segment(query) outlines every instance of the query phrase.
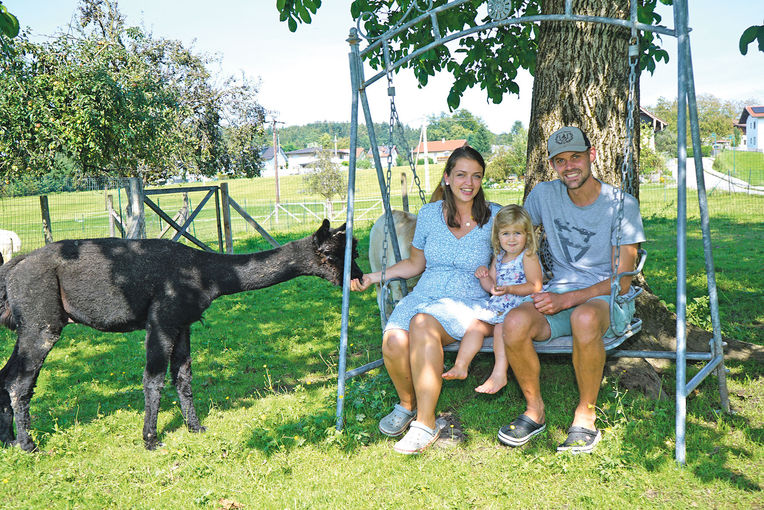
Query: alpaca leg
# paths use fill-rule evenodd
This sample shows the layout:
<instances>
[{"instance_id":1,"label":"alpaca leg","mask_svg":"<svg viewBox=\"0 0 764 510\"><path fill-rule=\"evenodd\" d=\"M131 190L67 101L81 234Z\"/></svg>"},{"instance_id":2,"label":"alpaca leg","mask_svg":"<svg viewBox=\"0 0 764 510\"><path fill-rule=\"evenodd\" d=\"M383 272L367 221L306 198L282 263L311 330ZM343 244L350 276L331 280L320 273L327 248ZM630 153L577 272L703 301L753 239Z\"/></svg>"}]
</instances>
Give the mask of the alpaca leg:
<instances>
[{"instance_id":1,"label":"alpaca leg","mask_svg":"<svg viewBox=\"0 0 764 510\"><path fill-rule=\"evenodd\" d=\"M35 330L31 331L25 328L19 328L18 335L18 341L11 356L2 371L3 388L0 392L0 412L2 416L0 420L0 437L4 441L9 438L11 444L15 444L25 451L33 451L38 449L28 432L31 426L30 403L34 389L42 364L59 337L60 330L56 332ZM9 419L6 411L8 403L13 410L13 420ZM15 419L17 436L13 440L12 423Z\"/></svg>"},{"instance_id":2,"label":"alpaca leg","mask_svg":"<svg viewBox=\"0 0 764 510\"><path fill-rule=\"evenodd\" d=\"M15 435L13 431L13 411L9 394L4 388L0 387L0 442L5 446L12 444L15 439Z\"/></svg>"},{"instance_id":3,"label":"alpaca leg","mask_svg":"<svg viewBox=\"0 0 764 510\"><path fill-rule=\"evenodd\" d=\"M191 386L192 376L190 348L190 328L186 327L179 334L173 349L170 365L170 371L173 383L177 390L182 412L188 428L192 432L203 432L206 430L200 423L195 410Z\"/></svg>"},{"instance_id":4,"label":"alpaca leg","mask_svg":"<svg viewBox=\"0 0 764 510\"><path fill-rule=\"evenodd\" d=\"M143 377L143 381L145 404L145 412L143 432L145 447L151 451L159 445L157 430L157 421L161 394L172 348L172 336L162 332L160 326L148 325L146 333L146 365Z\"/></svg>"}]
</instances>

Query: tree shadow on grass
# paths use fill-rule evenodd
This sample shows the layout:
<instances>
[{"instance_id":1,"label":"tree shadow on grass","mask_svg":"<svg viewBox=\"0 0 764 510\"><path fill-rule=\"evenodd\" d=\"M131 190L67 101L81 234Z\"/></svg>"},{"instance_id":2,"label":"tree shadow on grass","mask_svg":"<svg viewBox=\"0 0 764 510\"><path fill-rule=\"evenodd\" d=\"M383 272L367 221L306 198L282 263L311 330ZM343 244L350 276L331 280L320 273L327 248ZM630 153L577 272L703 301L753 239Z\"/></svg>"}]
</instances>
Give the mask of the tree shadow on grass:
<instances>
[{"instance_id":1,"label":"tree shadow on grass","mask_svg":"<svg viewBox=\"0 0 764 510\"><path fill-rule=\"evenodd\" d=\"M296 385L314 382L337 383L328 374L336 369L341 309L341 290L318 278L302 277L269 288L221 297L208 309L202 321L193 324L191 333L194 401L203 425L211 406L199 404L207 402L218 410L249 405L243 402L249 397L291 390ZM44 449L47 438L57 430L65 430L77 424L84 425L120 409L133 409L144 415L142 379L145 364L144 331L125 333L105 333L80 325L69 325L43 366L31 405L33 433L39 437L38 445ZM177 395L167 375L159 415L174 411L174 417L160 427L160 437L185 426L177 403ZM349 359L364 362L367 352L379 351L379 346L361 336L357 337ZM1 346L0 357L8 358L16 340L15 332L2 329L0 333ZM134 437L141 438L141 427L137 424ZM370 292L365 301L374 302Z\"/></svg>"}]
</instances>

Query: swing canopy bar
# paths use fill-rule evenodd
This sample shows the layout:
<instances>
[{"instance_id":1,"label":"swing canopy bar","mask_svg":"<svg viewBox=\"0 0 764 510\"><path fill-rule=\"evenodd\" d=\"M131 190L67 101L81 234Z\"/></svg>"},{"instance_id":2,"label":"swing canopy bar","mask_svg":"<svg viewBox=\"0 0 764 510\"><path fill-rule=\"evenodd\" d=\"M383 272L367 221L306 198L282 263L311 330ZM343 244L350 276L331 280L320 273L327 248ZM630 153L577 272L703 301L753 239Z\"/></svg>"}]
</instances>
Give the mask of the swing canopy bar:
<instances>
[{"instance_id":1,"label":"swing canopy bar","mask_svg":"<svg viewBox=\"0 0 764 510\"><path fill-rule=\"evenodd\" d=\"M637 31L650 32L677 37L676 30L665 26L644 24L638 21L636 1L631 0L630 19L620 19L598 16L578 15L572 13L572 0L566 0L565 14L556 14L509 17L512 12L512 0L487 0L488 14L493 21L456 32L443 35L436 18L438 14L474 0L456 0L432 9L432 0L413 0L408 9L397 23L379 36L371 36L362 29L362 23L375 17L376 13L366 12L361 13L356 22L356 28L351 30L351 39L360 38L367 40L370 44L364 49L359 51L358 57L365 60L381 49L383 53L384 69L358 85L364 89L383 77L389 72L398 69L425 53L449 42L461 39L467 36L510 25L533 23L545 21L581 22L600 23L629 28L633 33ZM391 63L389 52L389 43L400 34L416 27L423 27L428 24L433 41ZM419 4L424 4L428 9L423 9ZM410 15L414 17L406 22Z\"/></svg>"},{"instance_id":2,"label":"swing canopy bar","mask_svg":"<svg viewBox=\"0 0 764 510\"><path fill-rule=\"evenodd\" d=\"M351 117L347 204L347 233L340 341L337 405L337 429L342 429L345 380L382 365L381 359L352 370L346 370L348 339L350 266L352 258L352 240L359 113L363 112L371 146L378 147L366 89L384 76L388 76L388 94L391 98L391 116L398 123L392 74L425 53L450 42L475 34L506 26L550 21L598 23L629 28L632 35L629 45L629 109L622 186L628 182L627 175L633 167L631 149L636 64L639 58L638 32L647 32L674 37L677 41L677 84L678 88L677 141L677 264L676 351L638 351L618 350L608 351L611 356L676 359L676 460L680 465L685 463L686 397L709 375L715 374L718 378L722 409L729 411L715 275L711 246L708 206L700 150L694 153L696 176L713 333L709 352L701 353L687 352L686 309L686 208L687 204L686 169L687 126L690 125L692 145L700 147L700 139L688 27L688 0L673 0L674 28L638 22L637 0L630 0L629 19L581 15L572 13L572 0L565 0L564 13L523 16L516 17L515 0L486 0L489 22L462 30L444 34L438 24L437 15L475 0L456 0L433 8L433 0L412 0L405 13L394 13L395 23L391 24L376 13L364 12L359 14L347 40L350 46L349 61L351 85ZM389 230L397 261L399 256L389 199L389 175L386 183L378 151L372 150L373 156ZM397 60L391 59L391 41L408 30L431 33L431 39L420 47L398 51ZM621 297L618 282L621 275L614 272L611 282L611 299L632 299L636 297L634 290ZM686 364L687 360L708 361L690 381L686 381ZM636 318L621 336L619 343L639 331L642 322ZM382 69L367 80L364 76L364 60ZM379 35L365 33L362 26L373 27L387 29ZM645 258L641 251L638 267L634 274L640 270ZM608 342L607 349L614 349L617 344ZM548 352L555 348L549 343ZM536 350L544 351L540 344Z\"/></svg>"}]
</instances>

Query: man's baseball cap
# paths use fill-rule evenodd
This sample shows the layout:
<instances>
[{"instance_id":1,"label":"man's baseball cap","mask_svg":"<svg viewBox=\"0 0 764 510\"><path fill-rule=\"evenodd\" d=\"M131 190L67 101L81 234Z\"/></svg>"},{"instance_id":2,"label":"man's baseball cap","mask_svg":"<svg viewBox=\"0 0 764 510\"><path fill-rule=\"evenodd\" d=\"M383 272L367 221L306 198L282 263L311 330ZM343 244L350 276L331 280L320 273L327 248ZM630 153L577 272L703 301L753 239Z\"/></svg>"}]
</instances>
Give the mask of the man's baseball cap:
<instances>
[{"instance_id":1,"label":"man's baseball cap","mask_svg":"<svg viewBox=\"0 0 764 510\"><path fill-rule=\"evenodd\" d=\"M589 139L580 128L576 127L566 126L558 130L551 135L548 140L548 160L559 154L566 151L580 152L587 151L591 146Z\"/></svg>"}]
</instances>

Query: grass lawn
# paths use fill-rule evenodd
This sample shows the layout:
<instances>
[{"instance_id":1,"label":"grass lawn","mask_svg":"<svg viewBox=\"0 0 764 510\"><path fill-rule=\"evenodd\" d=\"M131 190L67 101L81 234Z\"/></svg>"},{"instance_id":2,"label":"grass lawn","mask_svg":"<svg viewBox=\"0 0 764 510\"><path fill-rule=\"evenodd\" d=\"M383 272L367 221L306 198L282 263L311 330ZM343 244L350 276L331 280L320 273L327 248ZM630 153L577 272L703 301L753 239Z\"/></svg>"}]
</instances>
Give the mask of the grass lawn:
<instances>
[{"instance_id":1,"label":"grass lawn","mask_svg":"<svg viewBox=\"0 0 764 510\"><path fill-rule=\"evenodd\" d=\"M478 356L466 381L446 381L438 410L454 414L463 424L468 441L454 446L447 441L416 458L394 454L391 441L378 434L377 421L395 402L395 392L384 369L348 381L345 426L341 433L333 429L342 291L320 279L303 277L271 288L219 298L192 329L195 400L206 434L191 434L184 428L175 390L167 384L159 416L159 433L164 445L150 453L142 445L143 399L141 381L144 360L143 333L105 334L79 325L69 326L44 365L32 403L32 433L42 451L31 455L14 448L0 449L0 500L7 509L92 508L388 508L392 507L495 508L763 508L764 502L764 367L751 362L728 362L730 397L735 414L721 415L716 381L710 377L689 397L687 411L687 465L681 469L674 462L673 370L662 374L667 400L654 400L620 389L614 380L604 380L600 397L600 426L607 432L593 455L557 455L553 448L563 440L577 397L570 357L542 357L542 385L547 407L548 431L521 449L504 448L496 440L496 431L524 409L522 398L514 380L494 397L472 391L491 371L490 356ZM764 286L756 245L760 245L760 219L731 218L718 226L717 248L722 301L723 319L740 325L739 335L762 345L761 290ZM374 292L351 294L349 368L380 357L380 332ZM667 303L674 302L672 235L649 235L648 281ZM646 229L671 231L672 215L652 206L645 191ZM4 328L0 332L0 358L8 359L16 336ZM358 226L362 268L367 268L368 226ZM264 241L248 238L237 242L237 252L265 249ZM702 291L701 281L687 283L691 293ZM690 252L697 257L697 239L689 238ZM283 242L309 232L275 236ZM701 309L689 318L702 322Z\"/></svg>"},{"instance_id":2,"label":"grass lawn","mask_svg":"<svg viewBox=\"0 0 764 510\"><path fill-rule=\"evenodd\" d=\"M723 152L716 157L713 166L714 170L731 175L749 183L755 186L760 186L764 185L764 153L757 152L737 151L728 150Z\"/></svg>"}]
</instances>

